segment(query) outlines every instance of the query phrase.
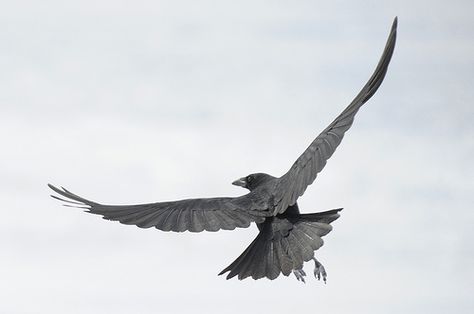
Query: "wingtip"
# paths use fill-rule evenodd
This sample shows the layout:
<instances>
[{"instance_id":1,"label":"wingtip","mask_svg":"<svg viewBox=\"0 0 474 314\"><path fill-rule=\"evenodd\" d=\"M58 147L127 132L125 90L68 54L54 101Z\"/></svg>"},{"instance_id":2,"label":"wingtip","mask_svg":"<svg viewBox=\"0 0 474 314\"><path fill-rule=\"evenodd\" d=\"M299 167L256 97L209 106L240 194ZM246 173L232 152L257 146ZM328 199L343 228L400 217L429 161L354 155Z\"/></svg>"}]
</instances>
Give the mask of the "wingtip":
<instances>
[{"instance_id":1,"label":"wingtip","mask_svg":"<svg viewBox=\"0 0 474 314\"><path fill-rule=\"evenodd\" d=\"M392 30L395 31L396 31L398 24L398 16L395 16L392 26Z\"/></svg>"},{"instance_id":2,"label":"wingtip","mask_svg":"<svg viewBox=\"0 0 474 314\"><path fill-rule=\"evenodd\" d=\"M46 185L52 190L57 193L61 193L59 192L57 191L60 191L60 189L53 185L49 183Z\"/></svg>"},{"instance_id":3,"label":"wingtip","mask_svg":"<svg viewBox=\"0 0 474 314\"><path fill-rule=\"evenodd\" d=\"M61 195L65 195L63 194L65 191L68 192L62 187L59 188L49 183L47 184L50 189L57 193Z\"/></svg>"}]
</instances>

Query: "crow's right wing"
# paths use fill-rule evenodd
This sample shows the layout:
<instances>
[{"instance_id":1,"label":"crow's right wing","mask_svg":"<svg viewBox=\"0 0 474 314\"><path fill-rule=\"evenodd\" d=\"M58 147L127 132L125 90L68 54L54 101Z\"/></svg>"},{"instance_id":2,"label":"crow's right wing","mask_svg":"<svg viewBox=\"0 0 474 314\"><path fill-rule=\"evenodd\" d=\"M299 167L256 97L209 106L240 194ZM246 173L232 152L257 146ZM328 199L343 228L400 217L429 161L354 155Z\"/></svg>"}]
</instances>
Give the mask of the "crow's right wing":
<instances>
[{"instance_id":1,"label":"crow's right wing","mask_svg":"<svg viewBox=\"0 0 474 314\"><path fill-rule=\"evenodd\" d=\"M265 210L266 204L261 200L249 194L234 198L229 197L215 198L188 199L184 200L134 205L104 205L88 200L70 192L64 188L60 189L52 185L48 184L51 189L64 198L53 195L51 197L70 204L66 206L82 208L93 214L101 215L105 219L118 221L124 224L135 225L142 228L155 227L160 230L180 232L187 231L193 232L227 230L249 227L251 222L263 222L266 216L272 214Z\"/></svg>"},{"instance_id":2,"label":"crow's right wing","mask_svg":"<svg viewBox=\"0 0 474 314\"><path fill-rule=\"evenodd\" d=\"M369 80L359 93L344 111L322 132L317 137L295 162L287 173L279 179L274 195L274 215L284 212L287 208L295 203L298 197L302 195L308 186L313 183L317 175L324 167L327 161L332 155L342 140L345 133L351 126L354 120L356 114L363 104L371 98L380 86L386 74L395 46L397 30L397 18L395 18L384 50L381 58L373 74Z\"/></svg>"}]
</instances>

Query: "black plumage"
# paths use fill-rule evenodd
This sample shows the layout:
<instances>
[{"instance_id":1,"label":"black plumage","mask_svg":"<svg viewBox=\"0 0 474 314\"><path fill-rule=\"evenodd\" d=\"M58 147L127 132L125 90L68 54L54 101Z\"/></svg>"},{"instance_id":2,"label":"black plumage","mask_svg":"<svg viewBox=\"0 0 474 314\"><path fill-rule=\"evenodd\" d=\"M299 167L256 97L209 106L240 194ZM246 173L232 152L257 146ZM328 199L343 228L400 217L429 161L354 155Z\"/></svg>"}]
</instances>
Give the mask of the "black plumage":
<instances>
[{"instance_id":1,"label":"black plumage","mask_svg":"<svg viewBox=\"0 0 474 314\"><path fill-rule=\"evenodd\" d=\"M304 281L305 274L302 268L304 263L313 259L315 263L315 277L326 279L326 270L314 257L314 252L323 245L322 237L329 233L332 228L330 224L339 217L339 209L309 214L300 214L297 203L297 199L315 179L342 140L345 133L351 126L358 110L377 90L384 78L395 47L397 24L397 18L395 18L382 56L371 78L345 110L317 137L295 162L286 174L278 178L264 173L255 173L234 181L233 184L249 189L249 193L238 197L203 198L135 205L104 205L81 197L65 189L50 185L48 186L60 196L52 195L53 198L63 201L69 206L83 208L93 214L101 215L104 219L113 220L143 228L154 227L163 231L192 232L227 230L249 227L252 222L257 224L259 231L258 236L240 256L219 274L229 272L227 279L237 276L241 279L251 277L255 279L265 278L276 279L281 273L287 277L292 271L298 279Z\"/></svg>"}]
</instances>

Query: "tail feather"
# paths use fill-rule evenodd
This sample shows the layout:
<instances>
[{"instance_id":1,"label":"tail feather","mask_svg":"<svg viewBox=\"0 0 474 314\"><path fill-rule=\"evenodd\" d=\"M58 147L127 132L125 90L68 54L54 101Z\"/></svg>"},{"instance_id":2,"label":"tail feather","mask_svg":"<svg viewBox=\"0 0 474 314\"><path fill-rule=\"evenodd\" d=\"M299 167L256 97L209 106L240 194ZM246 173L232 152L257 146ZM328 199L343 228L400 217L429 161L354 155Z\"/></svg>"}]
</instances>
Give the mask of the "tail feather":
<instances>
[{"instance_id":1,"label":"tail feather","mask_svg":"<svg viewBox=\"0 0 474 314\"><path fill-rule=\"evenodd\" d=\"M281 273L285 276L291 275L292 270L297 270L302 269L304 262L311 260L314 256L314 251L320 248L324 244L322 237L328 234L332 229L330 223L339 217L338 212L342 209L336 209L324 212L309 214L296 214L285 216L270 217L259 227L260 231L255 239L235 261L219 273L219 275L229 272L226 278L229 279L238 276L239 280L251 277L254 279L259 279L265 277L272 280L278 277Z\"/></svg>"},{"instance_id":2,"label":"tail feather","mask_svg":"<svg viewBox=\"0 0 474 314\"><path fill-rule=\"evenodd\" d=\"M302 260L295 261L299 264L305 262L303 261L308 261L314 256L314 252L312 248L313 246L311 240L314 240L313 239L306 235L303 231L299 230L295 230L293 233L297 240L298 245L301 251L302 256Z\"/></svg>"},{"instance_id":3,"label":"tail feather","mask_svg":"<svg viewBox=\"0 0 474 314\"><path fill-rule=\"evenodd\" d=\"M299 220L301 220L311 222L319 222L327 224L329 224L334 221L340 217L339 212L343 209L341 208L337 209L335 209L323 212L306 214L300 214L293 216L289 216L290 220L294 219L298 221Z\"/></svg>"},{"instance_id":4,"label":"tail feather","mask_svg":"<svg viewBox=\"0 0 474 314\"><path fill-rule=\"evenodd\" d=\"M227 275L227 279L229 279L237 275L242 272L245 265L244 261L248 261L252 259L251 254L252 249L256 246L256 242L260 239L257 237L236 260L218 274L219 275L221 275L229 271L231 272Z\"/></svg>"},{"instance_id":5,"label":"tail feather","mask_svg":"<svg viewBox=\"0 0 474 314\"><path fill-rule=\"evenodd\" d=\"M269 258L271 247L271 243L270 241L266 241L263 245L263 250L258 252L259 254L258 259L256 259L256 264L257 266L254 273L251 273L251 275L254 279L258 279L266 276L266 265Z\"/></svg>"},{"instance_id":6,"label":"tail feather","mask_svg":"<svg viewBox=\"0 0 474 314\"><path fill-rule=\"evenodd\" d=\"M259 261L259 258L261 253L264 249L264 242L261 236L257 241L254 246L250 247L250 250L248 255L245 257L240 265L242 269L240 273L237 272L235 275L238 275L239 280L241 280L247 277L254 275L256 276L256 272L254 269L255 265L254 267L253 261Z\"/></svg>"},{"instance_id":7,"label":"tail feather","mask_svg":"<svg viewBox=\"0 0 474 314\"><path fill-rule=\"evenodd\" d=\"M288 275L292 272L291 271L293 268L298 269L302 267L304 265L298 265L293 262L294 261L302 261L304 260L303 255L303 250L301 249L299 240L295 237L294 233L290 233L286 240L288 247L288 251L290 256L291 262L291 267L288 271L284 271L282 268L282 272L284 275Z\"/></svg>"},{"instance_id":8,"label":"tail feather","mask_svg":"<svg viewBox=\"0 0 474 314\"><path fill-rule=\"evenodd\" d=\"M273 279L277 278L280 272L280 268L279 267L280 263L278 259L278 255L276 254L277 250L277 248L275 248L276 243L271 242L270 254L268 260L267 258L266 277Z\"/></svg>"},{"instance_id":9,"label":"tail feather","mask_svg":"<svg viewBox=\"0 0 474 314\"><path fill-rule=\"evenodd\" d=\"M299 259L299 252L295 251L295 248L291 246L288 240L288 238L282 238L282 240L276 242L280 243L282 250L282 260L281 267L280 269L283 274L283 275L288 276L295 267L299 267L293 262Z\"/></svg>"}]
</instances>

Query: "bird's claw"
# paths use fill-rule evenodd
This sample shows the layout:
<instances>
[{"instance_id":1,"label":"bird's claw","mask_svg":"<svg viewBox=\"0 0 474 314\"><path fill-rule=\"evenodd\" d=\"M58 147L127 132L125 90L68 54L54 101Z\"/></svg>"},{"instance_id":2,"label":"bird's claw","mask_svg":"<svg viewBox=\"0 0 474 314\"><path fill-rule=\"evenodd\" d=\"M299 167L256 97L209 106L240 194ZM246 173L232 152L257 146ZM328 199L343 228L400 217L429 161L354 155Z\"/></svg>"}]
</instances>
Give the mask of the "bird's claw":
<instances>
[{"instance_id":1,"label":"bird's claw","mask_svg":"<svg viewBox=\"0 0 474 314\"><path fill-rule=\"evenodd\" d=\"M320 280L322 276L324 283L326 283L327 279L327 274L323 265L315 258L313 258L313 259L315 263L314 276L319 280Z\"/></svg>"},{"instance_id":2,"label":"bird's claw","mask_svg":"<svg viewBox=\"0 0 474 314\"><path fill-rule=\"evenodd\" d=\"M301 282L305 283L305 278L303 278L307 275L306 274L303 269L298 269L300 270L293 270L293 273L298 281L303 281Z\"/></svg>"}]
</instances>

